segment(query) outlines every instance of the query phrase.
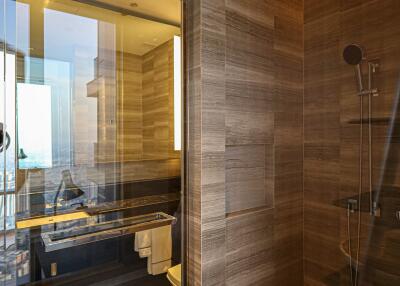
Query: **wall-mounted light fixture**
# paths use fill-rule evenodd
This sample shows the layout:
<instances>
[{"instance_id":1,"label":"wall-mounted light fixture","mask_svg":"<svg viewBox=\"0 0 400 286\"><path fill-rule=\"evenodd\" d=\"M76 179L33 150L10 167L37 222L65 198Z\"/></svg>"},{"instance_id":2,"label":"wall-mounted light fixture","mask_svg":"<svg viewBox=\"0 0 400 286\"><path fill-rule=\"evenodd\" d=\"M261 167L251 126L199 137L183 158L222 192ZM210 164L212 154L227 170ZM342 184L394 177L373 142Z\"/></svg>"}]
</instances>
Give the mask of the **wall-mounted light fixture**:
<instances>
[{"instance_id":1,"label":"wall-mounted light fixture","mask_svg":"<svg viewBox=\"0 0 400 286\"><path fill-rule=\"evenodd\" d=\"M181 76L181 38L178 36L174 36L173 46L174 52L174 150L181 150L181 142L182 138L181 133L182 128L181 123L182 125L181 118L182 114L181 110L182 106L182 90L181 83L182 85Z\"/></svg>"}]
</instances>

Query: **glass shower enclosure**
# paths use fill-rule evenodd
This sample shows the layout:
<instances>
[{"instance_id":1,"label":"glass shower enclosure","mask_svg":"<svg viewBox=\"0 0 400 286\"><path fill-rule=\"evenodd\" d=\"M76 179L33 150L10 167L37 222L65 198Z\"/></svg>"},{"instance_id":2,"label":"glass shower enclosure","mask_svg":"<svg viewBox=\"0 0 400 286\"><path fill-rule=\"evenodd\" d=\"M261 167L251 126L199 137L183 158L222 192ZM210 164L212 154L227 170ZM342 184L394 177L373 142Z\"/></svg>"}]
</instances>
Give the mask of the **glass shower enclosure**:
<instances>
[{"instance_id":1,"label":"glass shower enclosure","mask_svg":"<svg viewBox=\"0 0 400 286\"><path fill-rule=\"evenodd\" d=\"M1 0L0 5L0 74L1 78L0 107L0 280L3 285L43 285L123 285L170 285L167 278L168 270L181 262L181 79L180 1L167 1L161 5L143 1L133 3L129 1Z\"/></svg>"}]
</instances>

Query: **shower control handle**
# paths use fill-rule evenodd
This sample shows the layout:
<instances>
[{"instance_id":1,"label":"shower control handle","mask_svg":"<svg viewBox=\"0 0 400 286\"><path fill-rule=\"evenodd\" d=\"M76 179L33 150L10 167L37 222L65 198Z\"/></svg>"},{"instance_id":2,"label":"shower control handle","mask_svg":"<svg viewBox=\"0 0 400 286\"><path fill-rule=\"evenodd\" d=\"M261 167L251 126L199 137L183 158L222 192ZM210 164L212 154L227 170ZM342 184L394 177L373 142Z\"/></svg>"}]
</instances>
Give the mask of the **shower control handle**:
<instances>
[{"instance_id":1,"label":"shower control handle","mask_svg":"<svg viewBox=\"0 0 400 286\"><path fill-rule=\"evenodd\" d=\"M354 199L348 199L347 202L347 207L350 212L353 213L358 210L358 200Z\"/></svg>"}]
</instances>

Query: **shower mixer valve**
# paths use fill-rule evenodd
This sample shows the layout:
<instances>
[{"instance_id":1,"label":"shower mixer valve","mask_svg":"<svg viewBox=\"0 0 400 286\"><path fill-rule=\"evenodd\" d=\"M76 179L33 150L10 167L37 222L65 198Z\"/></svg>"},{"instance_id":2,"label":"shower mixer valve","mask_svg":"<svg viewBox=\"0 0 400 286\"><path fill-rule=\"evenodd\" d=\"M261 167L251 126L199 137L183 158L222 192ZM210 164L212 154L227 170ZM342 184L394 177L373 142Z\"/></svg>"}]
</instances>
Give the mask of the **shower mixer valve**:
<instances>
[{"instance_id":1,"label":"shower mixer valve","mask_svg":"<svg viewBox=\"0 0 400 286\"><path fill-rule=\"evenodd\" d=\"M364 90L358 93L358 95L362 96L372 94L372 96L377 97L375 96L379 96L378 89L376 88L372 88L374 89Z\"/></svg>"},{"instance_id":2,"label":"shower mixer valve","mask_svg":"<svg viewBox=\"0 0 400 286\"><path fill-rule=\"evenodd\" d=\"M348 210L352 213L353 213L358 210L358 200L354 199L348 199L347 204Z\"/></svg>"}]
</instances>

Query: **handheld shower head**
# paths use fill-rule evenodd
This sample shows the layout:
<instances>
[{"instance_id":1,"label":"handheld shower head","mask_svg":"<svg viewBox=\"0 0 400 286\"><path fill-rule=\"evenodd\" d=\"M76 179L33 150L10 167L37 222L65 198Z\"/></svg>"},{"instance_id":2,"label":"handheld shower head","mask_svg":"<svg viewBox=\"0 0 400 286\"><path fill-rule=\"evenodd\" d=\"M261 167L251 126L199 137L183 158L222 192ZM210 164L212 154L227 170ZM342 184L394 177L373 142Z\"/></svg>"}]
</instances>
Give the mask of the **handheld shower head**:
<instances>
[{"instance_id":1,"label":"handheld shower head","mask_svg":"<svg viewBox=\"0 0 400 286\"><path fill-rule=\"evenodd\" d=\"M362 61L364 58L364 52L362 47L356 44L350 44L344 48L343 55L343 57L347 64L355 66L356 78L358 83L359 91L361 92L364 90L363 85L363 81L361 69L361 65Z\"/></svg>"}]
</instances>

